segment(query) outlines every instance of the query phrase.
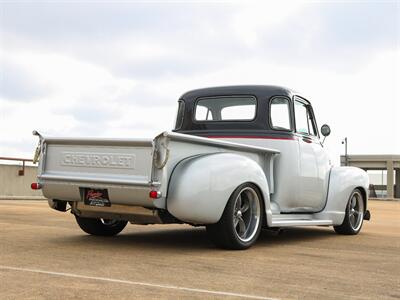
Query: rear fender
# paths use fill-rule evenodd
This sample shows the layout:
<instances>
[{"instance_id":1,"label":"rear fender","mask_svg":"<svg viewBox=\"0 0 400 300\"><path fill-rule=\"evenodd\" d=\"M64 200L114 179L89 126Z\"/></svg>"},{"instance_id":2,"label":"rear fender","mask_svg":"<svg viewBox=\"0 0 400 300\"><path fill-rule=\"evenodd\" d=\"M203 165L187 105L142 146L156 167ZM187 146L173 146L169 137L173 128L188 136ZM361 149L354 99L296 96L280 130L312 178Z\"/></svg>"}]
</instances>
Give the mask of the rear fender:
<instances>
[{"instance_id":1,"label":"rear fender","mask_svg":"<svg viewBox=\"0 0 400 300\"><path fill-rule=\"evenodd\" d=\"M252 183L258 186L263 197L266 211L270 213L269 196L269 189L267 179L263 170L255 161L242 155L231 153L215 153L191 157L180 162L176 167L171 176L167 198L167 208L170 213L178 219L188 223L199 224L212 224L218 222L222 215L230 196L238 186L246 182Z\"/></svg>"}]
</instances>

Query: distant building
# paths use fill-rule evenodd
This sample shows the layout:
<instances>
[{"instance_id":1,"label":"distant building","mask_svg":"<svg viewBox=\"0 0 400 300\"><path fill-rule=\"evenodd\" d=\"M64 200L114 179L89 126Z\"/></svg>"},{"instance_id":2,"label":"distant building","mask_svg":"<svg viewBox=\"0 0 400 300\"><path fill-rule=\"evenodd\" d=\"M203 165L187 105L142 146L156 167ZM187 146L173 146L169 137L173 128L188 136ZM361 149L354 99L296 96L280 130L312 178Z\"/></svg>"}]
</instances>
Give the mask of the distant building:
<instances>
[{"instance_id":1,"label":"distant building","mask_svg":"<svg viewBox=\"0 0 400 300\"><path fill-rule=\"evenodd\" d=\"M349 155L345 156L341 156L341 166L353 166L361 168L368 172L370 179L370 197L385 198L400 198L400 155Z\"/></svg>"}]
</instances>

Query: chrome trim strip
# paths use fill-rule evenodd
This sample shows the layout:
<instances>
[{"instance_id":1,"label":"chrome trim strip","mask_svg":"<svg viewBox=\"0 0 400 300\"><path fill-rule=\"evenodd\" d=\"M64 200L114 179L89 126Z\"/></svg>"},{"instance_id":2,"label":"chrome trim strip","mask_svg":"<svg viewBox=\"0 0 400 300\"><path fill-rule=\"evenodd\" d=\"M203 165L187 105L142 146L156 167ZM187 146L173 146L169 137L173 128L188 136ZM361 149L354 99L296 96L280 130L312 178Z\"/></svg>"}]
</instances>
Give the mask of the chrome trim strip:
<instances>
[{"instance_id":1,"label":"chrome trim strip","mask_svg":"<svg viewBox=\"0 0 400 300\"><path fill-rule=\"evenodd\" d=\"M151 139L123 139L101 138L71 138L59 137L61 138L55 137L44 137L43 142L51 144L74 145L90 145L113 146L125 146L148 147L152 147L153 145Z\"/></svg>"},{"instance_id":2,"label":"chrome trim strip","mask_svg":"<svg viewBox=\"0 0 400 300\"><path fill-rule=\"evenodd\" d=\"M333 225L333 221L331 220L283 220L274 220L273 218L272 222L272 226L275 227L282 227L301 226L320 226Z\"/></svg>"},{"instance_id":3,"label":"chrome trim strip","mask_svg":"<svg viewBox=\"0 0 400 300\"><path fill-rule=\"evenodd\" d=\"M242 144L236 143L220 140L202 137L185 134L183 134L172 132L164 132L155 138L163 137L171 138L171 140L175 140L188 142L196 144L209 145L218 147L231 149L244 150L252 152L270 153L279 154L280 152L279 150L275 149L260 147Z\"/></svg>"}]
</instances>

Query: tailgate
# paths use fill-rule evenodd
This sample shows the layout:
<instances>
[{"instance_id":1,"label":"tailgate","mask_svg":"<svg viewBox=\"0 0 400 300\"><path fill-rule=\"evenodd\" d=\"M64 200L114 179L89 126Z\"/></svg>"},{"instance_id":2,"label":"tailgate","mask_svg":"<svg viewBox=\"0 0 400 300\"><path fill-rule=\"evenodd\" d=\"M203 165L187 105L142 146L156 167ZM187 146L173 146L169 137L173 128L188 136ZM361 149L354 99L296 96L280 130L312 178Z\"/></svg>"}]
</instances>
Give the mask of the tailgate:
<instances>
[{"instance_id":1,"label":"tailgate","mask_svg":"<svg viewBox=\"0 0 400 300\"><path fill-rule=\"evenodd\" d=\"M111 202L120 204L143 205L149 205L148 194L150 187L157 184L151 181L152 171L153 147L151 140L128 139L77 139L47 138L43 140L41 164L38 177L43 187L43 193L47 198L65 200L77 201L81 200L83 189L90 188L107 189Z\"/></svg>"}]
</instances>

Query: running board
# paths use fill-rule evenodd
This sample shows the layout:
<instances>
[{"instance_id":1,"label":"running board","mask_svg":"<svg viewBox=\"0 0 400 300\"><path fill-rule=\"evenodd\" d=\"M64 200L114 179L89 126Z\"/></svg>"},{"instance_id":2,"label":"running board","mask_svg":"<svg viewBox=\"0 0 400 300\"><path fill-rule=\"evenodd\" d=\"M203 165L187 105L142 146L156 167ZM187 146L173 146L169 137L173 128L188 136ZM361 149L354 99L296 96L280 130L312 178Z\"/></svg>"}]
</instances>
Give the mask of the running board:
<instances>
[{"instance_id":1,"label":"running board","mask_svg":"<svg viewBox=\"0 0 400 300\"><path fill-rule=\"evenodd\" d=\"M302 226L326 226L333 225L333 224L332 220L328 220L318 219L313 218L313 215L273 215L272 218L272 227L281 227Z\"/></svg>"}]
</instances>

